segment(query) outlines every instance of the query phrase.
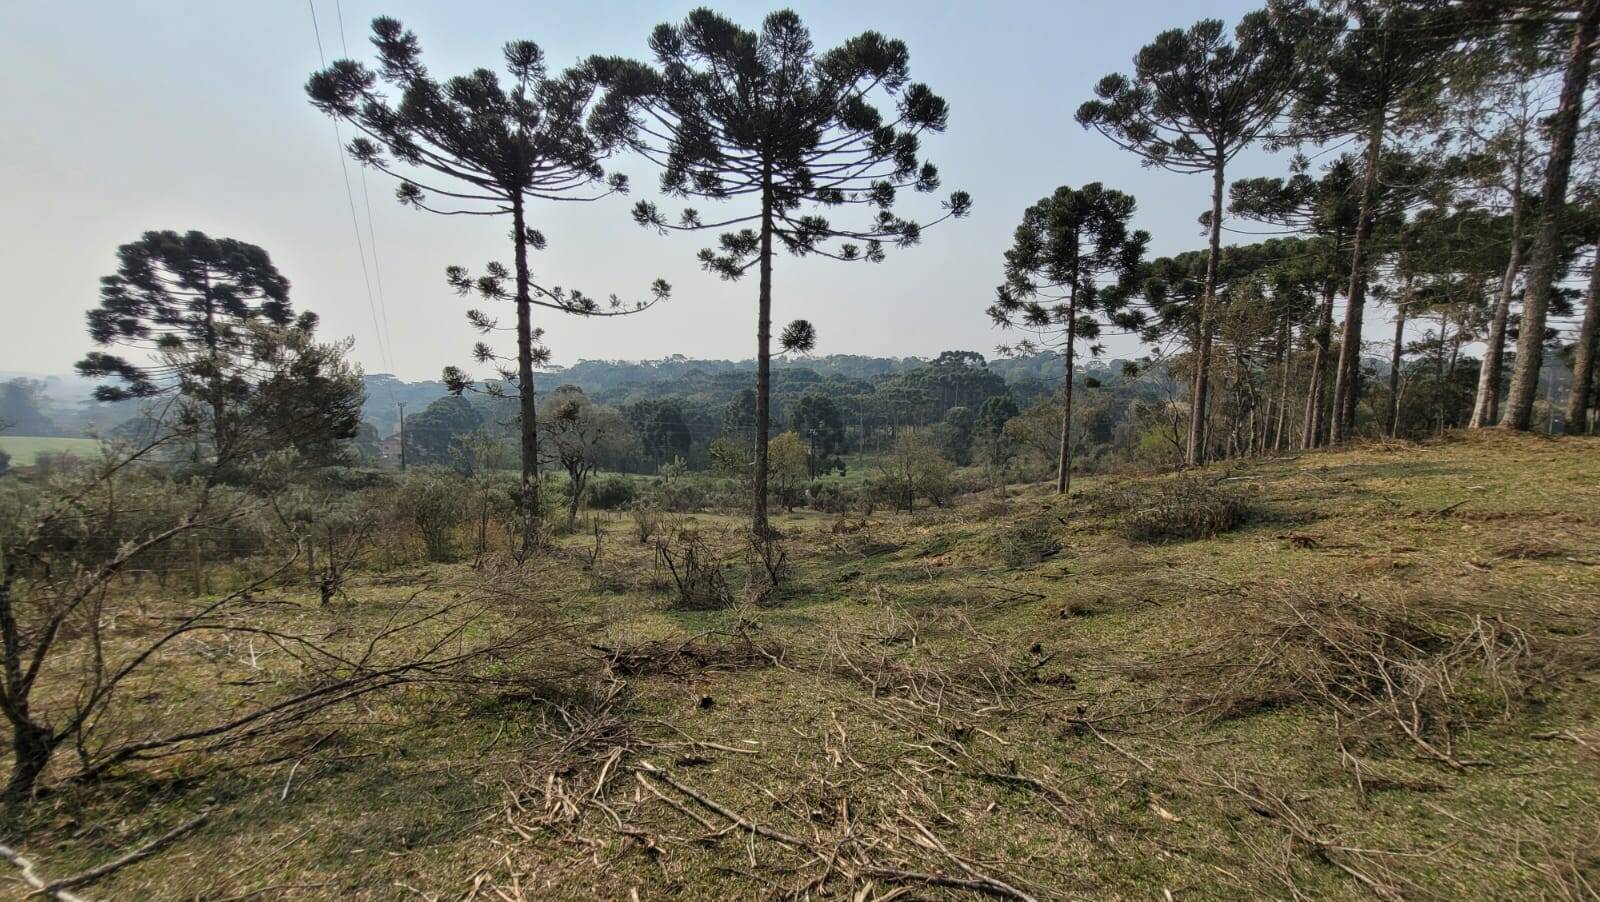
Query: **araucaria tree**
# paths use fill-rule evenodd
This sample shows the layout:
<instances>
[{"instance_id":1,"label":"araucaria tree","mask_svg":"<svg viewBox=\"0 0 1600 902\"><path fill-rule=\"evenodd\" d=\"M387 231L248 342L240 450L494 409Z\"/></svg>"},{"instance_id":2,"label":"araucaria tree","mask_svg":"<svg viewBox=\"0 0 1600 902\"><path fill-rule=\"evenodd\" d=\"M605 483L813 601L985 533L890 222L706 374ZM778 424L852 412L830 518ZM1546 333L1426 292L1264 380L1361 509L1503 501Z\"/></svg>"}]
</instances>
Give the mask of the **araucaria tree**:
<instances>
[{"instance_id":1,"label":"araucaria tree","mask_svg":"<svg viewBox=\"0 0 1600 902\"><path fill-rule=\"evenodd\" d=\"M1149 240L1148 233L1128 229L1136 207L1134 197L1093 183L1077 190L1064 186L1026 210L1016 231L1013 246L1005 254L1005 282L996 289L997 299L987 310L994 323L1004 328L1019 327L1035 335L1001 351L1032 354L1042 347L1058 352L1064 359L1057 492L1065 495L1070 489L1071 453L1071 423L1076 344L1089 340L1091 355L1103 352L1098 340L1103 322L1128 331L1140 328L1142 317L1128 307L1129 291Z\"/></svg>"},{"instance_id":2,"label":"araucaria tree","mask_svg":"<svg viewBox=\"0 0 1600 902\"><path fill-rule=\"evenodd\" d=\"M1346 298L1329 434L1334 443L1353 435L1359 394L1362 324L1380 185L1379 180L1384 147L1426 111L1439 88L1445 56L1455 46L1448 19L1432 4L1407 4L1376 0L1344 0L1331 4L1348 15L1343 28L1328 29L1320 36L1331 45L1300 96L1295 112L1295 134L1298 139L1317 142L1351 139L1362 142L1357 226L1351 242Z\"/></svg>"},{"instance_id":3,"label":"araucaria tree","mask_svg":"<svg viewBox=\"0 0 1600 902\"><path fill-rule=\"evenodd\" d=\"M1504 211L1509 220L1508 257L1487 329L1469 427L1486 429L1496 424L1500 404L1505 347L1517 282L1523 268L1525 223L1531 200L1529 186L1536 184L1543 161L1537 133L1543 120L1553 111L1556 93L1549 75L1560 67L1560 55L1547 39L1550 29L1542 25L1532 28L1520 23L1513 27L1491 27L1467 38L1462 51L1451 62L1445 96L1448 118L1443 137L1459 151L1481 162L1466 190L1471 197L1492 209Z\"/></svg>"},{"instance_id":4,"label":"araucaria tree","mask_svg":"<svg viewBox=\"0 0 1600 902\"><path fill-rule=\"evenodd\" d=\"M101 304L87 313L89 335L98 346L145 352L145 361L104 351L90 352L76 367L82 375L117 380L97 387L95 397L104 401L146 398L173 391L194 404L191 419L205 419L204 430L218 455L228 452L232 421L249 398L256 368L253 323L287 328L295 322L289 298L289 284L262 248L232 239L214 239L200 232L150 231L139 240L120 247L118 272L101 279ZM308 313L300 325L309 330L316 318Z\"/></svg>"},{"instance_id":5,"label":"araucaria tree","mask_svg":"<svg viewBox=\"0 0 1600 902\"><path fill-rule=\"evenodd\" d=\"M1569 39L1558 106L1548 121L1550 140L1540 207L1527 273L1515 366L1500 426L1526 432L1532 425L1534 406L1539 384L1547 317L1555 291L1563 241L1562 230L1568 223L1567 196L1580 122L1583 114L1585 90L1591 74L1596 39L1600 32L1600 0L1583 0L1575 5L1570 22Z\"/></svg>"},{"instance_id":6,"label":"araucaria tree","mask_svg":"<svg viewBox=\"0 0 1600 902\"><path fill-rule=\"evenodd\" d=\"M1078 108L1076 120L1141 157L1146 164L1184 173L1209 173L1212 177L1208 259L1193 342L1195 360L1187 454L1189 465L1203 463L1211 349L1226 170L1232 158L1267 132L1280 119L1306 67L1313 18L1297 3L1275 3L1243 17L1229 40L1224 24L1216 19L1201 20L1187 30L1166 30L1136 55L1133 75L1109 74L1094 87L1096 98Z\"/></svg>"},{"instance_id":7,"label":"araucaria tree","mask_svg":"<svg viewBox=\"0 0 1600 902\"><path fill-rule=\"evenodd\" d=\"M1595 396L1596 357L1600 354L1600 242L1596 243L1591 264L1591 272L1584 302L1584 311L1573 351L1572 375L1565 418L1565 430L1568 434L1585 435L1589 432L1590 412Z\"/></svg>"},{"instance_id":8,"label":"araucaria tree","mask_svg":"<svg viewBox=\"0 0 1600 902\"><path fill-rule=\"evenodd\" d=\"M1318 447L1326 437L1325 400L1327 396L1334 302L1359 210L1350 197L1355 175L1352 160L1342 156L1328 165L1320 179L1300 171L1287 178L1253 178L1236 181L1230 188L1230 214L1314 236L1317 256L1311 261L1322 274L1317 318L1311 333L1314 349L1307 384L1302 430L1303 447Z\"/></svg>"},{"instance_id":9,"label":"araucaria tree","mask_svg":"<svg viewBox=\"0 0 1600 902\"><path fill-rule=\"evenodd\" d=\"M730 280L759 268L755 445L752 528L766 536L773 255L775 244L798 256L815 254L846 262L882 261L886 244L907 247L919 241L924 225L898 215L893 208L902 188L929 193L940 187L937 168L919 158L921 134L945 130L947 103L924 84L910 82L906 44L868 31L823 54L815 50L808 30L790 10L768 15L759 33L748 31L707 9L697 9L680 25L658 25L649 41L656 65L621 59L594 60L591 65L611 88L589 121L602 140L622 140L662 167L661 188L670 197L745 202L743 207L713 221L691 208L673 220L648 201L635 206L636 221L659 230L722 230L718 247L698 254L704 268ZM807 350L815 343L815 331L807 321L797 319L781 335L784 350ZM870 213L855 227L835 223L823 211L841 207L866 207ZM966 215L972 201L963 191L946 199L939 220Z\"/></svg>"},{"instance_id":10,"label":"araucaria tree","mask_svg":"<svg viewBox=\"0 0 1600 902\"><path fill-rule=\"evenodd\" d=\"M543 52L532 41L511 41L503 48L509 87L489 68L439 82L423 66L418 38L392 18L374 19L372 41L379 55L377 72L351 60L339 60L310 78L306 87L314 107L351 124L362 134L350 143L349 151L359 162L398 178L397 198L405 205L443 215L510 216L514 267L491 262L477 279L458 266L447 269L448 282L458 293L514 302L516 314L514 363L507 357L499 375L518 391L521 446L521 501L530 525L539 518L538 437L533 371L549 359L531 315L535 306L582 316L608 316L636 312L664 298L670 289L659 279L650 287L651 298L625 304L613 295L606 306L579 291L537 283L528 264L528 249L543 250L547 239L527 221L529 201L592 201L627 190L626 177L615 173L608 178L600 162L613 148L584 127L599 86L590 67L580 66L548 77ZM499 328L495 318L475 309L467 317L484 334ZM445 371L445 380L457 393L469 385L466 375L453 366ZM473 350L478 362L500 362L504 359L482 341ZM382 82L398 91L391 99L380 88Z\"/></svg>"}]
</instances>

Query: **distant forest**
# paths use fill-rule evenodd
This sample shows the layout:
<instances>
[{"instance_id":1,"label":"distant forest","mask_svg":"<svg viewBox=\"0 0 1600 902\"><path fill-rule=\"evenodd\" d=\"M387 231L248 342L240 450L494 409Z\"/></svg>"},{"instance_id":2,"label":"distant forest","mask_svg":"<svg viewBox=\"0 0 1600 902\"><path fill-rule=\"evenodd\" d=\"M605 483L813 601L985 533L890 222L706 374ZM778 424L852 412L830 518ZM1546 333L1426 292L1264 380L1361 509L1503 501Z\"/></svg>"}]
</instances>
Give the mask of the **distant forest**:
<instances>
[{"instance_id":1,"label":"distant forest","mask_svg":"<svg viewBox=\"0 0 1600 902\"><path fill-rule=\"evenodd\" d=\"M985 360L983 355L964 351L946 353L936 358L836 355L774 359L774 398L819 391L854 398L856 410L881 386L893 391L908 384L904 375L936 366L936 361L957 359L982 365L996 381L988 384L994 389L1002 383L1013 399L1024 404L1060 385L1062 358L1051 350L1025 356ZM553 367L534 376L538 392L545 393L565 384L577 387L597 403L619 405L648 400L678 399L686 403L724 406L749 386L754 360L699 359L674 355L656 360L584 360L570 367ZM372 374L364 378L367 395L362 417L386 436L398 429L398 401L414 414L449 393L441 381L407 382L389 374ZM924 413L937 420L953 402L934 408L944 397L919 398ZM1097 360L1088 362L1085 372L1119 372L1124 362L1117 360ZM908 383L915 389L934 391L915 376Z\"/></svg>"}]
</instances>

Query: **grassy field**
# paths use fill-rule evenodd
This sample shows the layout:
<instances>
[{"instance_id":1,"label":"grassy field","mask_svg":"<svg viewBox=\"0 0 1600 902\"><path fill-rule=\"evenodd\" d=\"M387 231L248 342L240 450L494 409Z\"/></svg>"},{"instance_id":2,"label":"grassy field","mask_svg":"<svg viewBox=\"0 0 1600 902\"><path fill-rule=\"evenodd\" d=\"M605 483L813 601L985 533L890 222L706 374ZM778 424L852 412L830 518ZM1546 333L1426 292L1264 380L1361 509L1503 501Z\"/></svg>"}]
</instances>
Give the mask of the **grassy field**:
<instances>
[{"instance_id":1,"label":"grassy field","mask_svg":"<svg viewBox=\"0 0 1600 902\"><path fill-rule=\"evenodd\" d=\"M1069 502L1035 485L934 510L846 519L805 512L779 517L791 578L774 597L728 610L679 610L669 576L630 518L611 515L530 566L520 606L588 625L561 650L572 662L535 692L421 689L372 697L346 722L317 724L269 754L177 758L97 784L58 782L45 798L0 817L0 836L50 876L80 873L209 810L205 825L81 892L102 899L226 899L1238 898L1594 898L1600 868L1600 446L1589 440L1491 435L1286 456L1178 477L1080 479ZM267 643L230 657L197 643L137 692L131 719L178 720L203 700L250 699L253 672L293 663ZM473 574L461 563L359 577L343 608L320 610L309 587L272 592L300 629L334 632L355 622L381 622L418 595L446 597ZM683 517L657 525L664 536L699 535L737 594L749 566L736 514ZM1217 502L1212 538L1151 542L1164 509ZM507 672L552 665L548 653L503 662Z\"/></svg>"},{"instance_id":2,"label":"grassy field","mask_svg":"<svg viewBox=\"0 0 1600 902\"><path fill-rule=\"evenodd\" d=\"M63 452L81 456L95 455L99 448L98 440L83 438L17 436L0 434L0 449L11 455L11 465L16 466L32 466L40 453Z\"/></svg>"}]
</instances>

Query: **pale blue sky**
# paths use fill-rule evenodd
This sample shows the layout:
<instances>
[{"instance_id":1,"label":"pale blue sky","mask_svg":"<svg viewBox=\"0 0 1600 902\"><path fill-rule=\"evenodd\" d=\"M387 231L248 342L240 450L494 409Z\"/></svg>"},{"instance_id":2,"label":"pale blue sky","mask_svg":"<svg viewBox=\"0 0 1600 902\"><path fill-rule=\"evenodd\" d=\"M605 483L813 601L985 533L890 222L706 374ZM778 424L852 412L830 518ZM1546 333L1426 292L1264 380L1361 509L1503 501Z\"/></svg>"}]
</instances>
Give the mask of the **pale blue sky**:
<instances>
[{"instance_id":1,"label":"pale blue sky","mask_svg":"<svg viewBox=\"0 0 1600 902\"><path fill-rule=\"evenodd\" d=\"M5 173L6 212L0 223L7 328L0 334L0 369L65 373L88 347L82 314L96 302L97 280L114 269L114 248L148 229L195 229L261 244L291 281L296 305L322 314L325 336L355 336L357 357L370 373L388 370L375 338L330 121L307 104L301 85L319 63L306 2L8 2L0 35L0 171ZM810 317L819 328L819 353L928 356L949 347L990 351L1003 338L983 316L1012 230L1024 207L1060 185L1099 181L1134 194L1158 255L1201 245L1196 217L1207 205L1208 178L1151 170L1071 119L1101 74L1129 68L1133 53L1160 30L1212 15L1231 22L1255 4L1239 0L1009 3L831 2L793 3L822 48L871 27L908 42L914 79L926 81L951 103L950 130L925 144L949 188L967 188L977 200L972 217L928 231L923 244L875 266L780 258L776 270L775 318ZM543 280L636 297L657 274L675 285L671 303L634 317L605 321L544 318L556 362L667 355L744 358L754 354L754 281L729 284L699 270L693 255L711 235L658 236L632 225L627 198L586 205L547 205L531 215L551 243L533 264ZM366 25L375 14L393 15L418 32L431 70L441 76L496 62L505 39L533 38L558 66L592 53L645 55L647 33L659 21L680 19L695 3L458 2L315 0L325 49L340 56L339 11L352 57L370 59ZM367 174L396 370L407 379L435 378L444 364L465 363L475 337L442 277L445 265L509 257L501 220L442 218L399 207L388 177ZM641 160L620 156L611 166L634 177L634 198L657 198L654 171ZM714 8L751 27L776 4L723 1ZM1279 173L1285 162L1256 156L1241 162L1237 175ZM912 197L903 210L933 214L927 198ZM355 200L366 227L358 179Z\"/></svg>"}]
</instances>

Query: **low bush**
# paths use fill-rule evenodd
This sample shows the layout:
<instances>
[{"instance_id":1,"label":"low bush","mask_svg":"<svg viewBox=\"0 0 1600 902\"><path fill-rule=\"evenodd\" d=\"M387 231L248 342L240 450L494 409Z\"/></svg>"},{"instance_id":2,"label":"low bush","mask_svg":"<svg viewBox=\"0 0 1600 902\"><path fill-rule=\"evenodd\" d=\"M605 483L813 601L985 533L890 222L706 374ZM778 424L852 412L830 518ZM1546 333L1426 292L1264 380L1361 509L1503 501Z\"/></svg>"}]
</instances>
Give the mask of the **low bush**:
<instances>
[{"instance_id":1,"label":"low bush","mask_svg":"<svg viewBox=\"0 0 1600 902\"><path fill-rule=\"evenodd\" d=\"M948 479L946 485L947 497L954 497L987 491L993 488L994 481L992 476L980 470L968 469L953 472Z\"/></svg>"},{"instance_id":2,"label":"low bush","mask_svg":"<svg viewBox=\"0 0 1600 902\"><path fill-rule=\"evenodd\" d=\"M1034 516L1007 526L996 533L993 542L1001 560L1010 567L1021 567L1037 564L1060 552L1063 544L1055 537L1055 522L1050 518L1043 516Z\"/></svg>"},{"instance_id":3,"label":"low bush","mask_svg":"<svg viewBox=\"0 0 1600 902\"><path fill-rule=\"evenodd\" d=\"M723 561L698 535L685 534L677 540L659 539L656 544L657 564L668 571L676 591L675 608L682 610L716 610L730 608L735 601L723 573Z\"/></svg>"},{"instance_id":4,"label":"low bush","mask_svg":"<svg viewBox=\"0 0 1600 902\"><path fill-rule=\"evenodd\" d=\"M638 494L633 481L622 475L607 474L591 478L586 490L586 502L590 508L600 510L621 510L633 504Z\"/></svg>"},{"instance_id":5,"label":"low bush","mask_svg":"<svg viewBox=\"0 0 1600 902\"><path fill-rule=\"evenodd\" d=\"M393 496L393 510L397 520L409 527L422 542L429 560L444 562L452 559L454 552L454 533L467 514L466 500L468 489L462 480L445 471L413 469L400 482Z\"/></svg>"},{"instance_id":6,"label":"low bush","mask_svg":"<svg viewBox=\"0 0 1600 902\"><path fill-rule=\"evenodd\" d=\"M638 543L643 544L650 542L661 528L663 518L659 511L645 504L635 503L630 509L629 513Z\"/></svg>"},{"instance_id":7,"label":"low bush","mask_svg":"<svg viewBox=\"0 0 1600 902\"><path fill-rule=\"evenodd\" d=\"M806 504L814 510L832 514L843 514L859 507L861 503L861 490L855 486L847 484L842 480L831 478L813 480L806 488Z\"/></svg>"},{"instance_id":8,"label":"low bush","mask_svg":"<svg viewBox=\"0 0 1600 902\"><path fill-rule=\"evenodd\" d=\"M1131 541L1155 544L1208 538L1237 528L1249 518L1252 509L1246 499L1237 492L1190 479L1173 481L1148 494L1136 495L1127 506L1130 511L1121 522L1121 533Z\"/></svg>"},{"instance_id":9,"label":"low bush","mask_svg":"<svg viewBox=\"0 0 1600 902\"><path fill-rule=\"evenodd\" d=\"M312 471L308 481L316 487L334 491L355 491L392 486L396 480L395 474L372 468L340 467L322 467Z\"/></svg>"},{"instance_id":10,"label":"low bush","mask_svg":"<svg viewBox=\"0 0 1600 902\"><path fill-rule=\"evenodd\" d=\"M638 501L660 511L676 513L692 513L711 508L740 508L749 503L746 495L736 490L734 482L730 480L701 477L680 477L670 479L658 479L651 481L639 495Z\"/></svg>"}]
</instances>

